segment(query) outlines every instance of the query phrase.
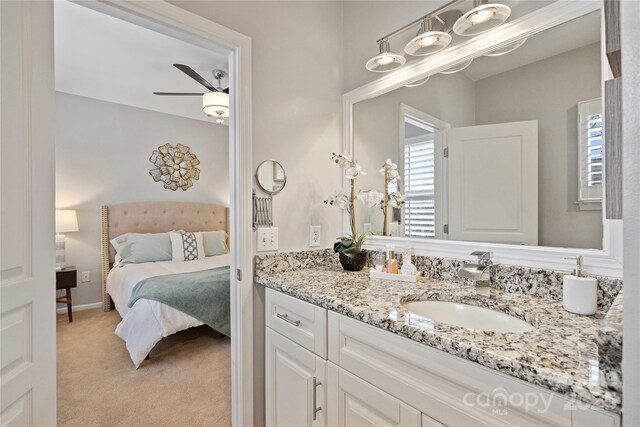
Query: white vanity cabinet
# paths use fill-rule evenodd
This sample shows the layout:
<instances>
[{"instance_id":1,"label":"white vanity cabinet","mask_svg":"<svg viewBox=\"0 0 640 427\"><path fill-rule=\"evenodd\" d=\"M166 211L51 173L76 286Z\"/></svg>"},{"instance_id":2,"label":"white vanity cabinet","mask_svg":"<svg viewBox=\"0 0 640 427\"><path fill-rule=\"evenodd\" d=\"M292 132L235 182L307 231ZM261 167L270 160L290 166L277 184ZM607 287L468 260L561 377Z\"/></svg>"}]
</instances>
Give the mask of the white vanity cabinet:
<instances>
[{"instance_id":1,"label":"white vanity cabinet","mask_svg":"<svg viewBox=\"0 0 640 427\"><path fill-rule=\"evenodd\" d=\"M360 427L391 426L406 427L421 427L422 414L417 410L344 370L329 362L328 367L328 425L339 427L355 426Z\"/></svg>"},{"instance_id":2,"label":"white vanity cabinet","mask_svg":"<svg viewBox=\"0 0 640 427\"><path fill-rule=\"evenodd\" d=\"M349 427L381 426L441 427L472 426L521 426L620 427L620 416L603 410L586 408L564 396L397 335L324 309L268 288L266 294L266 426L306 426Z\"/></svg>"},{"instance_id":3,"label":"white vanity cabinet","mask_svg":"<svg viewBox=\"0 0 640 427\"><path fill-rule=\"evenodd\" d=\"M326 328L327 314L325 309L316 306L272 290L267 288L265 296L266 309L265 321L266 325L265 342L266 346L265 357L265 397L266 425L283 427L326 426L326 372L327 368L326 353Z\"/></svg>"},{"instance_id":4,"label":"white vanity cabinet","mask_svg":"<svg viewBox=\"0 0 640 427\"><path fill-rule=\"evenodd\" d=\"M325 406L326 376L327 362L316 355L267 327L265 336L266 344L266 426L289 426L293 427L314 426L325 426Z\"/></svg>"}]
</instances>

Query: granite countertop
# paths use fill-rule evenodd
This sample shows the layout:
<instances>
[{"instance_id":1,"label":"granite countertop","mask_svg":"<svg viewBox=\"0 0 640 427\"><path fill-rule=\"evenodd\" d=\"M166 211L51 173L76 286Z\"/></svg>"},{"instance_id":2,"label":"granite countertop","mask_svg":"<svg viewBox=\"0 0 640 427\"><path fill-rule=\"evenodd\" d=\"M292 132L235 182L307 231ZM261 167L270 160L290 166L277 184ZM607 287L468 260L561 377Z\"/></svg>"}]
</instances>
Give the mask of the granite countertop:
<instances>
[{"instance_id":1,"label":"granite countertop","mask_svg":"<svg viewBox=\"0 0 640 427\"><path fill-rule=\"evenodd\" d=\"M602 321L598 336L598 341L600 361L605 379L610 387L619 392L622 392L622 356L623 334L623 292L621 290L613 302L610 308Z\"/></svg>"},{"instance_id":2,"label":"granite countertop","mask_svg":"<svg viewBox=\"0 0 640 427\"><path fill-rule=\"evenodd\" d=\"M565 311L559 302L530 295L495 290L492 298L477 296L474 287L438 280L421 278L417 284L369 279L368 272L346 272L339 267L302 267L301 269L283 272L257 270L256 282L295 297L476 363L603 409L619 413L621 406L621 394L605 382L605 377L600 367L597 338L600 331L600 320L595 317L578 316ZM459 302L498 310L525 320L535 326L535 331L520 333L481 332L436 322L407 311L401 306L403 302L423 299Z\"/></svg>"}]
</instances>

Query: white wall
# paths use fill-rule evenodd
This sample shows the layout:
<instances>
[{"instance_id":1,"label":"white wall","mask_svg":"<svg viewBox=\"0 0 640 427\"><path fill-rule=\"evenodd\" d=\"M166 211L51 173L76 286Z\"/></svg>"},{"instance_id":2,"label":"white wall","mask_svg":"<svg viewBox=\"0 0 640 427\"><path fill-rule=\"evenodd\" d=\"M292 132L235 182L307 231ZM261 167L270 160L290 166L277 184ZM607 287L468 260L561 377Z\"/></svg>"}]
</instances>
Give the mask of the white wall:
<instances>
[{"instance_id":1,"label":"white wall","mask_svg":"<svg viewBox=\"0 0 640 427\"><path fill-rule=\"evenodd\" d=\"M99 208L105 204L144 201L198 201L229 206L228 151L228 127L214 124L58 92L56 96L56 207L76 209L80 232L66 234L67 265L75 265L79 271L90 271L91 283L80 283L72 293L75 306L102 301L101 282ZM148 172L154 165L148 160L153 150L167 142L172 144L181 143L189 146L200 160L201 177L190 189L173 191L164 189L160 183L154 182Z\"/></svg>"},{"instance_id":2,"label":"white wall","mask_svg":"<svg viewBox=\"0 0 640 427\"><path fill-rule=\"evenodd\" d=\"M220 1L212 2L190 1L175 1L175 5L249 36L252 37L253 91L253 170L265 159L276 159L284 166L287 176L287 183L284 189L274 197L274 225L279 227L279 251L309 249L309 225L321 225L321 247L330 247L341 231L340 212L323 204L323 200L341 184L337 173L327 173L333 164L329 156L340 148L342 77L342 8L339 2L310 1L300 2L272 1Z\"/></svg>"},{"instance_id":3,"label":"white wall","mask_svg":"<svg viewBox=\"0 0 640 427\"><path fill-rule=\"evenodd\" d=\"M601 97L600 44L596 43L478 81L476 85L476 125L538 119L539 143L538 147L539 161L539 246L588 248L602 249L602 210L581 211L575 203L578 199L578 163L577 102Z\"/></svg>"},{"instance_id":4,"label":"white wall","mask_svg":"<svg viewBox=\"0 0 640 427\"><path fill-rule=\"evenodd\" d=\"M273 198L274 224L279 227L279 251L308 249L310 225L321 225L321 247L330 247L337 236L341 234L341 216L338 210L323 204L323 200L342 184L330 155L340 149L342 83L343 79L342 52L342 6L340 2L311 1L298 2L276 1L172 1L175 5L246 35L252 37L253 170L265 159L275 159L285 167L288 181L284 189ZM259 285L254 293L254 415L257 426L264 423L264 291Z\"/></svg>"}]
</instances>

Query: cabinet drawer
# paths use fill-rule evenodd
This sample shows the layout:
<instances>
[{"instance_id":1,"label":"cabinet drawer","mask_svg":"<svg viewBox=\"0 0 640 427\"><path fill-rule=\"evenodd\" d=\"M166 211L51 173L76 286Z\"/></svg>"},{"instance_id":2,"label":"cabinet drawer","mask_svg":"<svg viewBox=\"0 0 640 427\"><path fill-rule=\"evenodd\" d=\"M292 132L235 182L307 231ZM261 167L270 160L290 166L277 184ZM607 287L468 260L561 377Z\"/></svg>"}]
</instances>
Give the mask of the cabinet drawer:
<instances>
[{"instance_id":1,"label":"cabinet drawer","mask_svg":"<svg viewBox=\"0 0 640 427\"><path fill-rule=\"evenodd\" d=\"M326 340L326 328L327 322L325 309L297 299L271 289L266 289L266 296L265 325L319 356L326 359L327 355Z\"/></svg>"}]
</instances>

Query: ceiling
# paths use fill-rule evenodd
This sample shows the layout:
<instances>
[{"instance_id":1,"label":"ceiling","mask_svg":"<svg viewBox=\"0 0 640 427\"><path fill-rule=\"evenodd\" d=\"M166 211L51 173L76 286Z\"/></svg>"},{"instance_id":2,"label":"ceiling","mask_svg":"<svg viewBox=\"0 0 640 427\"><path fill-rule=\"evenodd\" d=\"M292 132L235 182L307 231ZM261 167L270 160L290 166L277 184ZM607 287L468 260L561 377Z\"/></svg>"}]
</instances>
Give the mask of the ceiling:
<instances>
[{"instance_id":1,"label":"ceiling","mask_svg":"<svg viewBox=\"0 0 640 427\"><path fill-rule=\"evenodd\" d=\"M190 66L217 87L211 71L216 68L228 71L228 61L225 55L177 39L67 1L55 1L55 90L63 92L209 122L216 122L213 118L206 116L202 111L202 98L195 96L179 97L155 96L153 91L182 92L206 92L205 88L174 67L172 63L182 63ZM222 80L222 87L229 87L226 78Z\"/></svg>"},{"instance_id":2,"label":"ceiling","mask_svg":"<svg viewBox=\"0 0 640 427\"><path fill-rule=\"evenodd\" d=\"M600 42L600 12L593 12L586 15L537 34L526 41L524 45L512 52L498 57L484 57L476 58L470 67L461 73L473 81L478 81L488 77L521 67L528 64L532 63L595 43Z\"/></svg>"}]
</instances>

